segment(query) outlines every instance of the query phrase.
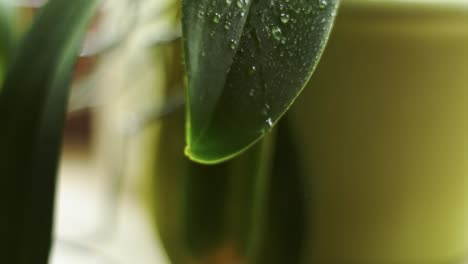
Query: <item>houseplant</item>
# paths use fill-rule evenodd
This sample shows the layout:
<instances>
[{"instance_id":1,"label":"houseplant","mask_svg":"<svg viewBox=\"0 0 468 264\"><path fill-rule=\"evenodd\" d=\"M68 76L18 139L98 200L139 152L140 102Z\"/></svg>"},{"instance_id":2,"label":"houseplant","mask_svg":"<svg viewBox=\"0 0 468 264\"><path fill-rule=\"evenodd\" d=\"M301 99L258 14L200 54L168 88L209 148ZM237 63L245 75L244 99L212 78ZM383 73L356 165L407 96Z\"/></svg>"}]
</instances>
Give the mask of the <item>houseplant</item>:
<instances>
[{"instance_id":1,"label":"houseplant","mask_svg":"<svg viewBox=\"0 0 468 264\"><path fill-rule=\"evenodd\" d=\"M320 65L306 89L279 128L276 156L264 197L270 204L265 218L259 220L268 233L263 235L263 245L269 245L261 257L268 263L371 263L463 263L467 250L466 221L466 129L466 77L464 73L466 57L464 22L466 18L466 1L390 1L343 1L336 25ZM184 229L203 229L205 224L223 219L226 230L233 223L246 223L226 212L218 212L221 205L213 205L220 200L216 191L223 189L225 194L236 193L233 186L226 190L223 185L209 178L199 190L205 194L204 203L182 197L173 190L174 183L181 179L177 174L156 170L156 187L167 192L154 193L160 209L159 226L168 248L179 247L171 252L178 264L181 252L203 263L236 263L244 261L228 231L219 230L210 250L193 250L194 237L199 239L198 244L204 245L206 237L200 235L189 237ZM166 164L173 154L167 152L168 144L181 145L169 136L180 132L180 128L174 128L178 116L164 118L159 125L166 131L160 139L164 147L159 147L155 158ZM198 217L180 217L196 210L211 212ZM235 201L222 202L226 211ZM189 227L178 224L177 219L188 222ZM195 190L195 182L182 183L185 189L190 183ZM244 205L247 209L256 202L253 198L250 204ZM243 205L242 199L230 198ZM156 147L152 146L147 149L149 154ZM163 164L159 169L166 170Z\"/></svg>"},{"instance_id":2,"label":"houseplant","mask_svg":"<svg viewBox=\"0 0 468 264\"><path fill-rule=\"evenodd\" d=\"M71 3L60 0L50 0L40 11L31 28L18 45L7 68L7 73L0 97L0 117L5 127L0 133L0 170L2 174L2 208L5 213L0 224L2 237L2 259L11 263L46 263L52 239L51 234L53 205L59 147L66 109L66 104L73 63L79 51L84 33L99 4L98 0L89 0ZM281 66L276 59L281 55L273 50L280 44L284 50L297 42L314 45L312 51L298 49L289 51L286 56L303 55L297 62L291 65L299 70L298 81L290 86L295 89L284 93L280 103L270 99L263 88L257 85L257 95L260 101L268 99L271 106L262 103L262 110L271 110L260 126L266 128L251 134L231 151L237 152L245 148L268 131L300 91L317 62L330 29L336 2L321 1L313 4L305 2L294 6L297 10L312 15L307 19L291 19L291 24L317 26L318 37L311 37L306 34L302 39L300 31L292 30L282 32L280 25L273 25L266 29L262 28L266 22L257 20L249 11L254 11L270 22L287 24L290 20L282 12L282 5L275 6L272 12L261 11L269 3L243 1L221 3L195 2L184 2L184 33L187 37L187 57L190 78L198 81L190 81L189 102L195 103L196 107L190 107L190 120L197 120L188 125L188 141L193 143L187 149L188 154L205 145L192 135L204 135L204 125L210 125L198 116L213 111L217 100L214 95L219 96L225 87L217 75L231 68L233 72L240 70L240 66L230 67L231 62L251 61L247 55L233 56L239 46L240 53L256 51L263 62L258 64L260 76L258 82L266 74L276 77L267 68L274 65ZM210 53L224 66L221 70L207 60L198 65L194 60L198 48L207 48L199 54ZM202 151L212 159L204 162L215 163L227 159L235 153L224 152L220 157L213 148L213 155L207 150ZM219 91L211 94L200 88L204 78ZM208 40L202 26L210 27L214 33L218 32L217 39ZM275 44L266 45L268 53L260 54L262 38L273 40ZM219 72L214 74L193 74L196 68L204 69L205 73L214 70ZM201 104L200 95L211 97L207 104ZM208 23L200 17L206 8L207 19L214 19ZM232 27L232 33L225 35L220 30L228 30ZM226 146L235 141L220 139ZM244 26L248 29L246 38L242 33ZM202 163L203 157L190 156ZM255 71L255 65L248 68ZM262 163L254 166L261 168ZM217 25L221 20L225 24Z\"/></svg>"},{"instance_id":3,"label":"houseplant","mask_svg":"<svg viewBox=\"0 0 468 264\"><path fill-rule=\"evenodd\" d=\"M345 262L372 263L457 262L466 251L465 221L464 190L465 117L464 64L464 2L439 5L435 2L351 1L345 3L337 30L318 72L292 112L278 126L278 131L252 144L271 129L302 87L320 55L333 17L336 2L318 1L298 11L299 18L319 12L325 16L326 28L319 28L318 49L302 50L299 39L316 35L287 28L290 32L277 25L293 23L292 10L277 1L263 9L263 1L193 1L183 7L184 38L188 76L188 155L197 162L207 163L226 162L215 165L199 165L182 156L184 115L181 108L161 118L157 146L153 146L155 168L156 198L152 198L161 235L174 262L228 263L249 262L282 263ZM0 131L1 208L6 212L0 223L2 258L10 263L46 263L50 234L54 179L61 125L65 111L67 79L79 48L80 39L97 5L97 1L68 2L52 0L26 37L10 67L0 98L0 116L5 128ZM278 44L295 50L287 59L281 60L281 54L257 54L257 50L274 50ZM268 82L278 77L294 82L291 91L287 92ZM304 71L287 71L303 58L308 58ZM180 56L180 43L175 42L170 50ZM243 98L256 97L253 104L243 104ZM245 34L238 32L242 25L253 28ZM44 37L46 31L51 34L53 49ZM285 100L275 100L277 94L289 93ZM70 24L53 22L63 16ZM257 25L268 24L262 35ZM235 57L242 49L247 58ZM184 80L179 65L179 69L178 82ZM225 203L226 192L231 195L229 203ZM268 7L275 12L265 15ZM233 16L226 20L232 7ZM30 61L49 66L40 67ZM227 78L226 87L220 78ZM204 90L207 82L211 91Z\"/></svg>"},{"instance_id":4,"label":"houseplant","mask_svg":"<svg viewBox=\"0 0 468 264\"><path fill-rule=\"evenodd\" d=\"M218 165L200 165L186 159L182 154L184 121L182 108L162 119L157 129L151 128L160 140L148 140L145 145L145 157L148 161L146 174L153 174L154 180L147 185L154 195L152 206L156 208L156 223L169 256L174 263L231 263L268 261L262 252L264 244L264 224L265 192L268 185L273 146L270 138L238 157ZM219 2L217 6L202 8L198 6L211 3L193 2L194 10L185 11L193 15L185 22L190 24L194 35L203 27L203 32L192 37L202 39L200 44L187 38L185 45L194 45L196 49L188 62L202 60L208 66L188 65L196 70L190 76L199 79L196 89L209 89L213 90L231 87L242 87L242 89L232 89L237 95L223 95L222 107L211 113L216 106L210 106L211 110L201 109L196 113L199 120L210 120L206 115L224 113L227 121L232 122L229 126L245 127L247 134L240 136L240 140L229 147L238 148L243 140L254 140L269 129L281 113L279 105L288 106L287 99L283 98L274 106L275 91L265 91L269 85L276 89L274 82L284 81L280 68L264 69L275 65L267 63L275 56L285 64L285 72L293 71L294 63L284 63L303 51L297 47L320 45L321 40L317 43L299 41L295 36L297 23L310 23L309 28L317 27L317 31L304 31L311 35L326 33L329 28L329 19L334 17L334 2L315 2L295 10L296 6L266 6L272 10L272 17L265 17L257 12L265 8L256 6L251 11L262 20L247 23L245 36L240 40L234 39L236 18L226 19L230 11L241 20L246 7L244 3ZM166 89L163 93L170 98L177 94L182 78L176 58L180 51L175 41L157 47L158 56L176 54L168 59L166 72L172 77L162 87ZM278 252L269 254L281 257L268 259L278 261L295 251L296 240L287 246L277 246ZM211 152L215 155L228 149L221 143L207 143L202 145L214 147ZM213 58L218 56L225 57L222 63L237 63L227 72ZM244 113L231 112L229 108L241 101L246 101L240 108ZM228 135L222 131L237 132L234 127L225 130L206 132L219 134L212 139ZM213 103L202 98L206 90L191 96L198 100L202 97L200 104ZM226 159L212 156L202 162L209 163ZM270 79L267 84L261 82L269 75L275 75L279 80ZM312 20L299 22L302 15L309 16ZM223 123L217 115L212 124ZM221 87L207 85L221 81ZM261 45L266 45L270 50L261 51ZM299 67L314 67L300 62ZM237 49L239 58L231 58ZM290 92L295 94L294 86L283 85L292 88ZM204 75L209 79L205 84L202 80ZM230 78L230 82L224 83L222 78ZM210 42L214 43L212 47L203 45ZM243 80L247 83L229 83ZM191 157L200 162L200 156ZM236 141L232 138L226 141L232 143ZM258 23L262 26L258 29L254 23ZM212 8L211 14L204 11ZM281 29L285 33L274 32ZM192 8L188 3L186 9ZM293 50L290 45L296 45Z\"/></svg>"}]
</instances>

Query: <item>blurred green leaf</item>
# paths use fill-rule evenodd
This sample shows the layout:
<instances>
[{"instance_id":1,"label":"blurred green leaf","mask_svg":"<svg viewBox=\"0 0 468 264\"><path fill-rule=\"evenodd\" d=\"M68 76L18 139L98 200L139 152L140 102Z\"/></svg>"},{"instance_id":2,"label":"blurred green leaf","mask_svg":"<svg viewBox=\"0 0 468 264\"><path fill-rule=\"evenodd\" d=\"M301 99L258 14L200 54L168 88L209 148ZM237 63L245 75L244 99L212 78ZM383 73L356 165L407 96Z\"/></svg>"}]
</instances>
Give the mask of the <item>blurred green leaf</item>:
<instances>
[{"instance_id":1,"label":"blurred green leaf","mask_svg":"<svg viewBox=\"0 0 468 264\"><path fill-rule=\"evenodd\" d=\"M61 0L50 0L40 11L32 27L21 42L13 59L0 94L0 208L2 216L0 218L0 259L2 263L46 264L51 243L52 217L57 166L71 75L75 61L80 49L87 26L99 4L99 0L81 0L77 1Z\"/></svg>"},{"instance_id":2,"label":"blurred green leaf","mask_svg":"<svg viewBox=\"0 0 468 264\"><path fill-rule=\"evenodd\" d=\"M12 46L13 40L13 9L11 5L7 0L0 0L0 92L1 90L1 85L3 81L5 72L9 61L13 45Z\"/></svg>"},{"instance_id":3,"label":"blurred green leaf","mask_svg":"<svg viewBox=\"0 0 468 264\"><path fill-rule=\"evenodd\" d=\"M290 106L301 91L311 75L318 62L329 35L339 0L296 0L292 1L274 0L186 0L182 3L186 69L188 74L188 103L186 133L186 154L193 160L204 163L216 163L237 155L266 134Z\"/></svg>"},{"instance_id":4,"label":"blurred green leaf","mask_svg":"<svg viewBox=\"0 0 468 264\"><path fill-rule=\"evenodd\" d=\"M247 151L235 158L223 163L214 165L206 165L193 162L183 155L184 137L184 112L182 108L160 119L159 142L156 149L152 145L148 149L156 152L154 183L154 198L156 209L156 219L160 237L167 253L173 263L235 263L258 263L259 248L263 242L264 233L263 226L267 192L274 146L274 134L270 134Z\"/></svg>"}]
</instances>

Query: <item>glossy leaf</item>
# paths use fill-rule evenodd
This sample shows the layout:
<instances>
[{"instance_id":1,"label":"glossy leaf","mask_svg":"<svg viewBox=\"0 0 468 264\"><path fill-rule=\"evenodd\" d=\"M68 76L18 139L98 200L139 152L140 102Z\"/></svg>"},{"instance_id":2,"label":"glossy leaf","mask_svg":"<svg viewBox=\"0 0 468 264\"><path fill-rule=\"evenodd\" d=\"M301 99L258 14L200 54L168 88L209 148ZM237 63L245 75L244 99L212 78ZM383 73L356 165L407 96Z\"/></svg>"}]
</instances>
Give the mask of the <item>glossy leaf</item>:
<instances>
[{"instance_id":1,"label":"glossy leaf","mask_svg":"<svg viewBox=\"0 0 468 264\"><path fill-rule=\"evenodd\" d=\"M81 0L77 1L61 0L50 0L40 11L32 27L21 42L5 80L0 97L0 212L0 259L2 263L47 263L48 255L52 240L51 236L56 174L62 133L72 70L88 25L98 5L99 0Z\"/></svg>"},{"instance_id":2,"label":"glossy leaf","mask_svg":"<svg viewBox=\"0 0 468 264\"><path fill-rule=\"evenodd\" d=\"M301 91L311 75L318 62L330 32L339 0L184 0L182 4L186 68L188 76L188 86L187 93L188 103L186 133L186 153L191 159L204 163L216 163L227 159L238 154L266 134L290 106Z\"/></svg>"}]
</instances>

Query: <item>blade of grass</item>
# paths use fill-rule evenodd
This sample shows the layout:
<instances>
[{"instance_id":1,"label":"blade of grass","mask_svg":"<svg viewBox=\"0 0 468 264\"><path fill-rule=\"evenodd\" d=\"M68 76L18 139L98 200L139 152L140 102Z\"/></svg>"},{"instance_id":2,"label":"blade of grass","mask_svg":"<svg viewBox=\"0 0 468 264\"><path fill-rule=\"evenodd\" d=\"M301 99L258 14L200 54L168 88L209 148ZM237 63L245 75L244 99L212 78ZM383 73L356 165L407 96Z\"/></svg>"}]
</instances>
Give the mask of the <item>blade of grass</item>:
<instances>
[{"instance_id":1,"label":"blade of grass","mask_svg":"<svg viewBox=\"0 0 468 264\"><path fill-rule=\"evenodd\" d=\"M0 213L0 262L12 264L21 263L27 264L46 263L52 241L51 236L55 186L57 167L72 70L88 25L99 4L99 0L81 0L77 1L61 0L50 0L40 11L32 27L21 42L5 80L0 99Z\"/></svg>"}]
</instances>

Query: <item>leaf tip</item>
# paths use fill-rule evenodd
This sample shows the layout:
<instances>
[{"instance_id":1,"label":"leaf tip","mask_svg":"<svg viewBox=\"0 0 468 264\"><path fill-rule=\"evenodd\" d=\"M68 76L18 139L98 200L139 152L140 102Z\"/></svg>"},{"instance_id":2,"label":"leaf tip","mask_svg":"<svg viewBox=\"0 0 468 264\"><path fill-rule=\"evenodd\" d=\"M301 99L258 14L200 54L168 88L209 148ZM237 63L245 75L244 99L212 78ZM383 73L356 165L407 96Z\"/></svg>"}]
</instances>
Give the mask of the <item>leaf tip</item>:
<instances>
[{"instance_id":1,"label":"leaf tip","mask_svg":"<svg viewBox=\"0 0 468 264\"><path fill-rule=\"evenodd\" d=\"M205 165L212 165L221 163L229 160L238 155L238 152L233 155L223 155L215 152L211 155L207 155L207 152L200 149L197 149L196 146L190 145L192 144L187 144L185 147L184 152L185 156L190 160L197 163Z\"/></svg>"}]
</instances>

